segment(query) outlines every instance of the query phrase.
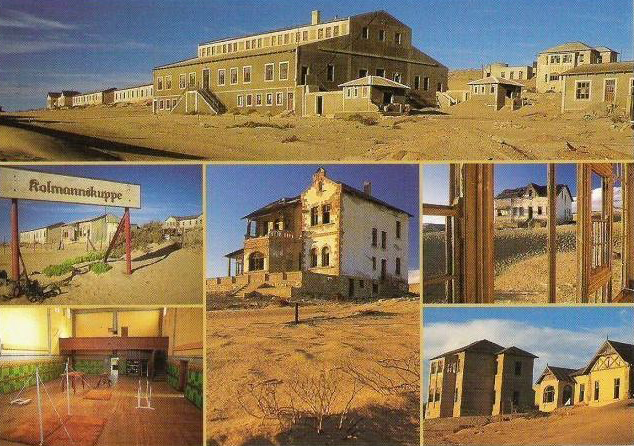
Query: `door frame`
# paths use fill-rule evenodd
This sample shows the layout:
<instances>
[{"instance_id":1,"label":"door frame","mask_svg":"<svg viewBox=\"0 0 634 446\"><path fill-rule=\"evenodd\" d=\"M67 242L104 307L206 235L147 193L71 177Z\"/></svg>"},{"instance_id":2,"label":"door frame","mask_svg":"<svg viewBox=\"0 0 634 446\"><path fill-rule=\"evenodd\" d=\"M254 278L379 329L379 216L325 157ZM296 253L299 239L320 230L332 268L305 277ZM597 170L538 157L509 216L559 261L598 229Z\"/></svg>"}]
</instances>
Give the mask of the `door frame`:
<instances>
[{"instance_id":1,"label":"door frame","mask_svg":"<svg viewBox=\"0 0 634 446\"><path fill-rule=\"evenodd\" d=\"M617 78L605 78L603 81L603 102L608 102L613 103L616 101L616 97L617 85L618 81ZM608 101L606 97L607 91L607 85L608 81L613 81L614 83L614 88L612 94L612 99Z\"/></svg>"}]
</instances>

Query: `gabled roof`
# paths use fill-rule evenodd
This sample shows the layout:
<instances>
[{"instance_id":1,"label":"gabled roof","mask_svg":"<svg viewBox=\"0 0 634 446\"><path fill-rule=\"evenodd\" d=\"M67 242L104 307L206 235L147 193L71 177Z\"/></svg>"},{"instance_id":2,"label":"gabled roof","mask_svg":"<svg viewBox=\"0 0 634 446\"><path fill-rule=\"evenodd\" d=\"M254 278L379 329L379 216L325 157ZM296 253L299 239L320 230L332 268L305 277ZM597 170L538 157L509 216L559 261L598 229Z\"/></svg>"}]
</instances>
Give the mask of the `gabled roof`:
<instances>
[{"instance_id":1,"label":"gabled roof","mask_svg":"<svg viewBox=\"0 0 634 446\"><path fill-rule=\"evenodd\" d=\"M597 351L586 367L583 370L583 374L588 374L601 352L606 346L610 346L622 359L631 365L634 365L634 345L611 340L606 340Z\"/></svg>"},{"instance_id":2,"label":"gabled roof","mask_svg":"<svg viewBox=\"0 0 634 446\"><path fill-rule=\"evenodd\" d=\"M574 374L580 370L572 369L568 368L558 367L547 365L545 369L540 376L536 382L537 385L542 381L544 377L550 373L558 380L561 381L574 382Z\"/></svg>"},{"instance_id":3,"label":"gabled roof","mask_svg":"<svg viewBox=\"0 0 634 446\"><path fill-rule=\"evenodd\" d=\"M61 96L61 93L59 92L49 92L48 91L47 96L53 98L57 98Z\"/></svg>"},{"instance_id":4,"label":"gabled roof","mask_svg":"<svg viewBox=\"0 0 634 446\"><path fill-rule=\"evenodd\" d=\"M488 76L490 77L485 77L481 79L468 82L468 85L498 84L515 86L524 87L524 84L509 79L503 78L499 78L495 76Z\"/></svg>"},{"instance_id":5,"label":"gabled roof","mask_svg":"<svg viewBox=\"0 0 634 446\"><path fill-rule=\"evenodd\" d=\"M393 88L404 89L411 89L407 85L394 81L384 77L378 76L369 75L364 77L349 81L339 85L339 87L364 86L376 86Z\"/></svg>"},{"instance_id":6,"label":"gabled roof","mask_svg":"<svg viewBox=\"0 0 634 446\"><path fill-rule=\"evenodd\" d=\"M624 61L620 62L614 62L591 64L584 64L570 69L560 74L563 76L578 74L589 74L612 73L629 73L634 72L634 61Z\"/></svg>"},{"instance_id":7,"label":"gabled roof","mask_svg":"<svg viewBox=\"0 0 634 446\"><path fill-rule=\"evenodd\" d=\"M341 184L343 192L366 200L400 213L404 213L410 217L413 217L413 215L406 211L392 205L371 195L369 195L362 191L344 183L333 180L336 183Z\"/></svg>"},{"instance_id":8,"label":"gabled roof","mask_svg":"<svg viewBox=\"0 0 634 446\"><path fill-rule=\"evenodd\" d=\"M620 53L616 51L611 49L611 48L604 46L597 46L599 47L595 47L594 49L600 52L613 52L618 54Z\"/></svg>"},{"instance_id":9,"label":"gabled roof","mask_svg":"<svg viewBox=\"0 0 634 446\"><path fill-rule=\"evenodd\" d=\"M503 347L497 344L487 340L483 338L483 340L476 341L463 347L435 356L431 360L437 359L442 357L449 356L466 351L484 353L496 355L500 351L504 349Z\"/></svg>"},{"instance_id":10,"label":"gabled roof","mask_svg":"<svg viewBox=\"0 0 634 446\"><path fill-rule=\"evenodd\" d=\"M544 53L554 53L572 51L582 51L594 49L594 48L590 46L583 42L577 41L569 42L558 45L541 52Z\"/></svg>"},{"instance_id":11,"label":"gabled roof","mask_svg":"<svg viewBox=\"0 0 634 446\"><path fill-rule=\"evenodd\" d=\"M498 199L519 198L524 196L526 192L531 186L536 192L538 197L547 197L547 186L543 185L539 185L535 183L529 183L528 185L523 187L511 189L505 189L501 192L494 198ZM556 192L557 196L563 189L567 190L571 197L573 197L567 184L558 184L556 188Z\"/></svg>"},{"instance_id":12,"label":"gabled roof","mask_svg":"<svg viewBox=\"0 0 634 446\"><path fill-rule=\"evenodd\" d=\"M78 91L70 90L63 90L61 94L65 96L74 96L80 94Z\"/></svg>"},{"instance_id":13,"label":"gabled roof","mask_svg":"<svg viewBox=\"0 0 634 446\"><path fill-rule=\"evenodd\" d=\"M498 352L498 354L505 354L517 356L524 356L533 358L537 358L537 356L524 350L514 346L513 346L506 348Z\"/></svg>"},{"instance_id":14,"label":"gabled roof","mask_svg":"<svg viewBox=\"0 0 634 446\"><path fill-rule=\"evenodd\" d=\"M284 197L273 202L269 203L245 216L241 219L249 219L253 218L257 216L265 215L280 209L298 204L300 201L301 196L292 197Z\"/></svg>"},{"instance_id":15,"label":"gabled roof","mask_svg":"<svg viewBox=\"0 0 634 446\"><path fill-rule=\"evenodd\" d=\"M44 229L52 229L63 226L66 224L63 222L58 222L53 224L41 227L34 228L22 231L20 231L21 233L30 232L37 230Z\"/></svg>"}]
</instances>

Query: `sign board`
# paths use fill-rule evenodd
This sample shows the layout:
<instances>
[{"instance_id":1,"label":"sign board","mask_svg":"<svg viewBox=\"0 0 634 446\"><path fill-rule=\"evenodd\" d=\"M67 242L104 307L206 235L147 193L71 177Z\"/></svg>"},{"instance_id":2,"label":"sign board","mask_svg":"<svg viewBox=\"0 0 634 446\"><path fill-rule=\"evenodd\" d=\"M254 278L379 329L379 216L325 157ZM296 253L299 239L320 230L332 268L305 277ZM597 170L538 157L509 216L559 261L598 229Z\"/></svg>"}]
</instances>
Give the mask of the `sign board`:
<instances>
[{"instance_id":1,"label":"sign board","mask_svg":"<svg viewBox=\"0 0 634 446\"><path fill-rule=\"evenodd\" d=\"M141 208L140 185L73 176L4 167L0 167L0 197L6 198L71 203L103 206Z\"/></svg>"}]
</instances>

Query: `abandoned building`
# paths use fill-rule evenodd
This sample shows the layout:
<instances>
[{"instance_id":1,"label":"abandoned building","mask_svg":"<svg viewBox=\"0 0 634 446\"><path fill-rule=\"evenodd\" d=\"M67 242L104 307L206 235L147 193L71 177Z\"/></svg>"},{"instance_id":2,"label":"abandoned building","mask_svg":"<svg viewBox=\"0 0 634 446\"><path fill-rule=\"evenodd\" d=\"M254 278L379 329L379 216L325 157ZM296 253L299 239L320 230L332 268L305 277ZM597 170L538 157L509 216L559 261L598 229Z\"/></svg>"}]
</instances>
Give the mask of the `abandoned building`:
<instances>
[{"instance_id":1,"label":"abandoned building","mask_svg":"<svg viewBox=\"0 0 634 446\"><path fill-rule=\"evenodd\" d=\"M73 97L79 94L79 92L70 90L64 90L60 92L49 92L47 95L47 108L52 109L66 107L71 107L73 104Z\"/></svg>"},{"instance_id":2,"label":"abandoned building","mask_svg":"<svg viewBox=\"0 0 634 446\"><path fill-rule=\"evenodd\" d=\"M132 86L115 90L114 96L114 103L120 104L123 103L135 103L152 101L153 97L153 84L144 84L142 85Z\"/></svg>"},{"instance_id":3,"label":"abandoned building","mask_svg":"<svg viewBox=\"0 0 634 446\"><path fill-rule=\"evenodd\" d=\"M203 214L196 214L198 215L182 216L170 216L166 218L162 225L164 229L177 229L184 230L196 228L202 228L203 222Z\"/></svg>"},{"instance_id":4,"label":"abandoned building","mask_svg":"<svg viewBox=\"0 0 634 446\"><path fill-rule=\"evenodd\" d=\"M537 63L537 71L536 88L539 93L544 93L549 91L558 92L562 92L563 87L561 75L565 72L576 67L594 64L605 64L617 62L619 53L609 48L603 46L597 47L592 47L582 42L569 42L548 49L538 54Z\"/></svg>"},{"instance_id":5,"label":"abandoned building","mask_svg":"<svg viewBox=\"0 0 634 446\"><path fill-rule=\"evenodd\" d=\"M42 227L20 232L19 237L20 244L34 245L35 244L57 244L61 241L62 228L65 224L62 222L57 223Z\"/></svg>"},{"instance_id":6,"label":"abandoned building","mask_svg":"<svg viewBox=\"0 0 634 446\"><path fill-rule=\"evenodd\" d=\"M583 110L595 108L602 105L607 109L614 108L625 114L629 114L630 119L634 120L634 61L627 62L616 62L586 65L581 65L566 71L561 75L562 95L561 112Z\"/></svg>"},{"instance_id":7,"label":"abandoned building","mask_svg":"<svg viewBox=\"0 0 634 446\"><path fill-rule=\"evenodd\" d=\"M577 168L577 187L576 238L577 266L576 301L582 303L634 302L634 165L625 163L578 163ZM428 276L423 272L423 297L426 287L443 287L444 303L494 303L495 252L494 248L495 228L494 166L490 164L463 163L449 165L448 204L422 203L422 216L443 217L445 222L444 251L446 255L443 271ZM546 211L547 242L546 247L548 267L547 302L557 303L557 217ZM560 191L556 191L556 164L545 165L548 180L547 187L548 209L557 209L556 200ZM622 201L620 222L615 219L615 191L617 187ZM618 229L622 235L619 244L613 236ZM593 202L601 202L600 208L593 207ZM595 188L600 194L592 194Z\"/></svg>"},{"instance_id":8,"label":"abandoned building","mask_svg":"<svg viewBox=\"0 0 634 446\"><path fill-rule=\"evenodd\" d=\"M48 244L60 247L63 247L68 244L79 243L83 243L88 245L93 249L101 249L101 247L107 246L114 236L120 219L114 215L110 214L104 214L93 218L80 220L68 223L61 222L43 227L24 231L20 231L20 243L29 244Z\"/></svg>"},{"instance_id":9,"label":"abandoned building","mask_svg":"<svg viewBox=\"0 0 634 446\"><path fill-rule=\"evenodd\" d=\"M209 293L226 294L242 297L252 293L283 297L305 294L327 297L343 296L353 298L401 295L408 290L407 282L410 214L373 196L370 183L366 182L362 191L328 177L322 167L314 173L310 186L299 195L274 201L246 215L247 226L243 247L226 255L228 262L228 276L208 280Z\"/></svg>"},{"instance_id":10,"label":"abandoned building","mask_svg":"<svg viewBox=\"0 0 634 446\"><path fill-rule=\"evenodd\" d=\"M114 93L117 88L110 88L108 89L95 91L87 93L81 93L72 97L72 106L82 106L95 105L112 104L114 101Z\"/></svg>"},{"instance_id":11,"label":"abandoned building","mask_svg":"<svg viewBox=\"0 0 634 446\"><path fill-rule=\"evenodd\" d=\"M527 227L535 225L546 226L547 216L549 212L548 201L548 189L546 185L538 185L532 182L526 186L518 188L504 190L495 196L494 204L495 220L496 226L505 225ZM556 190L556 220L557 224L572 222L572 204L573 198L568 186L564 184L558 184Z\"/></svg>"},{"instance_id":12,"label":"abandoned building","mask_svg":"<svg viewBox=\"0 0 634 446\"><path fill-rule=\"evenodd\" d=\"M407 101L415 107L436 104L436 92L447 88L448 68L412 45L412 29L383 10L323 22L319 11L313 11L310 24L198 44L197 57L157 67L153 70L154 86L154 112L222 114L226 110L259 110L275 113L293 111L298 114L333 114L339 112L344 96L340 86L348 82L373 76L407 85ZM384 101L396 99L399 95L368 95L378 108L390 105ZM353 112L356 104L366 108L368 101L347 101L347 110ZM321 95L328 92L337 92L339 102L330 98L336 94Z\"/></svg>"},{"instance_id":13,"label":"abandoned building","mask_svg":"<svg viewBox=\"0 0 634 446\"><path fill-rule=\"evenodd\" d=\"M425 410L425 418L454 417L482 415L496 415L521 411L532 407L534 402L534 392L532 387L534 355L515 346L505 348L485 339L431 358L427 404Z\"/></svg>"},{"instance_id":14,"label":"abandoned building","mask_svg":"<svg viewBox=\"0 0 634 446\"><path fill-rule=\"evenodd\" d=\"M548 365L538 379L534 387L535 393L535 404L542 412L550 412L560 407L577 405L600 406L627 399L632 397L634 380L634 345L610 340L606 340L586 366L579 369L572 369L552 366Z\"/></svg>"},{"instance_id":15,"label":"abandoned building","mask_svg":"<svg viewBox=\"0 0 634 446\"><path fill-rule=\"evenodd\" d=\"M496 111L508 106L513 110L522 106L522 93L524 86L521 82L490 76L481 79L472 81L468 83L470 90L469 100L473 102L477 101L482 103L487 106L493 107Z\"/></svg>"},{"instance_id":16,"label":"abandoned building","mask_svg":"<svg viewBox=\"0 0 634 446\"><path fill-rule=\"evenodd\" d=\"M510 66L506 63L498 62L484 66L482 72L482 78L493 76L502 79L524 81L532 79L534 75L534 66Z\"/></svg>"},{"instance_id":17,"label":"abandoned building","mask_svg":"<svg viewBox=\"0 0 634 446\"><path fill-rule=\"evenodd\" d=\"M55 307L5 308L0 308L0 405L0 443L13 445L32 444L89 444L99 446L126 443L149 444L163 446L201 444L203 439L203 311L199 308L96 308L82 309ZM25 404L14 403L21 398Z\"/></svg>"}]
</instances>

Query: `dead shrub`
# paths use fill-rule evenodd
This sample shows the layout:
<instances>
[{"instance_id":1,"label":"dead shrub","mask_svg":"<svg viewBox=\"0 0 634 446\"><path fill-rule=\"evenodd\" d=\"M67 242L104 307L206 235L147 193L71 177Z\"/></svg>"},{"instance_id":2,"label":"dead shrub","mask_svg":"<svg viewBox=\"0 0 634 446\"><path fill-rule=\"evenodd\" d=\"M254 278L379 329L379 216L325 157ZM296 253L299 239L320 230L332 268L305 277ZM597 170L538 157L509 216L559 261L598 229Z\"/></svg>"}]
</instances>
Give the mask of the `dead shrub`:
<instances>
[{"instance_id":1,"label":"dead shrub","mask_svg":"<svg viewBox=\"0 0 634 446\"><path fill-rule=\"evenodd\" d=\"M374 117L364 115L356 113L350 115L345 118L346 121L355 122L368 126L373 126L378 124L378 120Z\"/></svg>"},{"instance_id":2,"label":"dead shrub","mask_svg":"<svg viewBox=\"0 0 634 446\"><path fill-rule=\"evenodd\" d=\"M345 373L351 376L354 380L382 395L390 395L407 393L411 392L418 393L420 386L420 355L416 353L406 358L398 359L389 358L385 359L377 360L374 367L364 370L359 370L354 364L348 363L344 368Z\"/></svg>"},{"instance_id":3,"label":"dead shrub","mask_svg":"<svg viewBox=\"0 0 634 446\"><path fill-rule=\"evenodd\" d=\"M300 140L298 136L296 135L292 135L287 137L286 137L280 142L284 143L288 143L299 142Z\"/></svg>"},{"instance_id":4,"label":"dead shrub","mask_svg":"<svg viewBox=\"0 0 634 446\"><path fill-rule=\"evenodd\" d=\"M242 123L231 125L226 128L271 128L283 130L294 128L294 125L290 123L280 124L273 123L269 122L259 122L249 120L251 121L246 121Z\"/></svg>"}]
</instances>

